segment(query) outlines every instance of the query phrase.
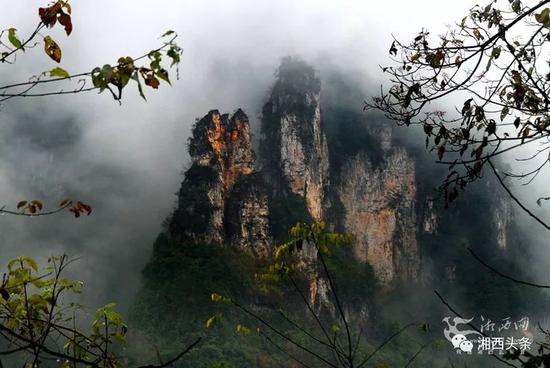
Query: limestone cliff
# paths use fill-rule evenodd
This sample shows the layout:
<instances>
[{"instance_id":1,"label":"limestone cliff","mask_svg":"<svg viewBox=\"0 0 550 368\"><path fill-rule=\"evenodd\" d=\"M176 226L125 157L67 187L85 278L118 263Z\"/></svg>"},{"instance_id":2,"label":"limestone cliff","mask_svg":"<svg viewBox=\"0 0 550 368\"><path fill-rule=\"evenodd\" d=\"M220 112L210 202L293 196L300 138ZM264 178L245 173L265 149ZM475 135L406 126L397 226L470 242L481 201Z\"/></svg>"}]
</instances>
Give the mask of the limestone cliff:
<instances>
[{"instance_id":1,"label":"limestone cliff","mask_svg":"<svg viewBox=\"0 0 550 368\"><path fill-rule=\"evenodd\" d=\"M323 75L323 86L313 68L301 61L287 58L283 62L263 105L259 142L252 142L251 127L255 125L240 108L232 115L213 110L195 122L188 143L190 159L179 190L175 210L155 242L153 256L143 272L143 288L133 310L134 322L151 335L158 335L169 343L193 339L204 333L204 322L226 308L211 302L212 292L223 293L291 332L292 326L281 319L280 308L300 326L311 326L310 307L322 324L340 326L334 295L312 242L303 242L295 260L298 265L295 284L268 285L257 281L271 260L275 245L288 240L288 229L298 221L309 222L322 219L330 230L349 233L355 239L351 246L333 246L326 263L343 309L354 331L363 330L368 340L361 348L367 350L378 341L378 334L418 315L436 323L441 320L439 301L433 297L433 289L451 296L461 310L473 310L486 314L509 315L511 303L525 300L525 294L483 275L483 267L472 259L466 249L471 248L497 268L519 275L518 269L510 268L518 258L524 257L525 249L517 247L521 234L513 224L511 203L497 189L498 183L487 181L471 186L447 209L435 190L447 173L445 167L434 165L433 158L416 139L410 139L410 130L396 128L378 116L364 113L360 107L367 93L354 87L354 77ZM221 337L205 341L207 354L191 354L187 365L205 367L223 361L234 367L283 367L288 357L273 359L276 353L256 344L252 338L242 350L242 337L235 333L233 312L229 312L225 323L215 326ZM418 349L411 345L412 350L391 366L402 364ZM270 356L259 361L258 351ZM257 162L252 143L259 147ZM239 316L237 322L251 322Z\"/></svg>"},{"instance_id":2,"label":"limestone cliff","mask_svg":"<svg viewBox=\"0 0 550 368\"><path fill-rule=\"evenodd\" d=\"M337 195L344 208L344 229L355 237L354 252L359 259L370 264L373 268L379 282L384 286L390 285L395 281L416 281L418 277L420 258L416 237L416 196L415 163L404 148L393 148L391 144L391 133L385 130L383 134L384 139L381 146L384 153L382 162L375 168L367 153L361 151L348 161L341 170Z\"/></svg>"},{"instance_id":3,"label":"limestone cliff","mask_svg":"<svg viewBox=\"0 0 550 368\"><path fill-rule=\"evenodd\" d=\"M261 178L254 174L254 154L251 147L250 127L247 115L239 108L230 119L228 114L221 115L217 110L212 110L195 124L188 144L191 161L191 166L187 171L178 195L178 206L171 219L169 228L172 235L188 237L218 244L231 243L259 254L267 253L269 231L267 197Z\"/></svg>"},{"instance_id":4,"label":"limestone cliff","mask_svg":"<svg viewBox=\"0 0 550 368\"><path fill-rule=\"evenodd\" d=\"M277 81L273 87L269 98L263 109L261 153L264 173L272 185L275 197L283 197L289 191L304 198L308 211L314 220L322 220L328 184L328 172L329 166L327 141L323 130L321 118L320 97L321 87L313 69L304 63L286 57L279 68Z\"/></svg>"},{"instance_id":5,"label":"limestone cliff","mask_svg":"<svg viewBox=\"0 0 550 368\"><path fill-rule=\"evenodd\" d=\"M313 68L298 59L285 58L278 70L276 80L263 107L261 123L260 166L256 169L248 116L239 108L231 117L214 109L195 123L189 145L191 164L185 175L178 197L178 205L170 221L171 235L185 236L218 244L232 245L251 252L259 257L268 256L278 240L286 237L287 228L297 221L326 220L332 228L350 233L355 239L352 252L358 260L370 265L379 284L387 288L419 281L422 261L419 236L436 236L440 220L439 210L434 204L432 196L419 197L416 159L402 143L398 143L387 125L373 124L360 115L351 119L351 125L342 130L344 135L339 144L328 140L321 103L321 83ZM320 306L329 304L324 281L316 275L314 251L304 255L303 267L309 278L311 300ZM510 206L503 202L495 210L493 219L497 230L496 240L501 248L506 248L506 231L511 222ZM330 150L347 151L329 163ZM333 114L331 124L340 124L340 116Z\"/></svg>"}]
</instances>

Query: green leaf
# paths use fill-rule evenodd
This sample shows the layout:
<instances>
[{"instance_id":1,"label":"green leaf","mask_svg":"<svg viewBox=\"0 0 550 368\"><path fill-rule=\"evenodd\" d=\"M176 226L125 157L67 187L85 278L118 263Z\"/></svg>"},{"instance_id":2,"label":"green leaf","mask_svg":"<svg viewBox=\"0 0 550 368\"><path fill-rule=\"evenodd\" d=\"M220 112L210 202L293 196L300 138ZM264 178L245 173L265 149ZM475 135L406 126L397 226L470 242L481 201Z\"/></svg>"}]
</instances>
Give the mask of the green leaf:
<instances>
[{"instance_id":1,"label":"green leaf","mask_svg":"<svg viewBox=\"0 0 550 368\"><path fill-rule=\"evenodd\" d=\"M213 327L222 317L222 314L220 313L217 314L209 318L206 323L206 328L209 329Z\"/></svg>"},{"instance_id":2,"label":"green leaf","mask_svg":"<svg viewBox=\"0 0 550 368\"><path fill-rule=\"evenodd\" d=\"M97 67L93 69L91 74L93 86L97 88L100 88L100 92L107 88L111 78L113 71L112 65L106 64L101 68Z\"/></svg>"},{"instance_id":3,"label":"green leaf","mask_svg":"<svg viewBox=\"0 0 550 368\"><path fill-rule=\"evenodd\" d=\"M521 9L521 1L519 0L514 0L511 5L512 10L517 13L519 13Z\"/></svg>"},{"instance_id":4,"label":"green leaf","mask_svg":"<svg viewBox=\"0 0 550 368\"><path fill-rule=\"evenodd\" d=\"M171 35L175 33L175 31L171 30L169 30L165 32L161 37L165 37Z\"/></svg>"},{"instance_id":5,"label":"green leaf","mask_svg":"<svg viewBox=\"0 0 550 368\"><path fill-rule=\"evenodd\" d=\"M249 335L251 331L248 327L244 326L245 325L238 324L236 327L236 331L242 335Z\"/></svg>"},{"instance_id":6,"label":"green leaf","mask_svg":"<svg viewBox=\"0 0 550 368\"><path fill-rule=\"evenodd\" d=\"M180 63L181 57L180 59L181 52L181 48L176 45L172 45L168 51L167 51L166 55L172 59L171 67Z\"/></svg>"},{"instance_id":7,"label":"green leaf","mask_svg":"<svg viewBox=\"0 0 550 368\"><path fill-rule=\"evenodd\" d=\"M163 80L169 84L171 85L171 83L169 79L169 75L167 71L164 69L160 68L160 69L156 71L155 75L159 78Z\"/></svg>"},{"instance_id":8,"label":"green leaf","mask_svg":"<svg viewBox=\"0 0 550 368\"><path fill-rule=\"evenodd\" d=\"M24 257L22 258L25 264L30 267L35 271L37 272L38 270L38 265L36 261L33 258L29 257Z\"/></svg>"},{"instance_id":9,"label":"green leaf","mask_svg":"<svg viewBox=\"0 0 550 368\"><path fill-rule=\"evenodd\" d=\"M535 17L536 21L548 27L550 22L550 8L545 8L541 13L537 14L535 14Z\"/></svg>"},{"instance_id":10,"label":"green leaf","mask_svg":"<svg viewBox=\"0 0 550 368\"><path fill-rule=\"evenodd\" d=\"M58 67L56 67L50 71L50 76L53 77L69 78L69 74L65 69Z\"/></svg>"},{"instance_id":11,"label":"green leaf","mask_svg":"<svg viewBox=\"0 0 550 368\"><path fill-rule=\"evenodd\" d=\"M146 97L144 94L143 88L140 81L138 73L137 72L132 75L131 79L135 80L137 84L139 93L142 98L146 101L147 101Z\"/></svg>"},{"instance_id":12,"label":"green leaf","mask_svg":"<svg viewBox=\"0 0 550 368\"><path fill-rule=\"evenodd\" d=\"M13 46L17 49L22 48L22 44L20 40L18 38L16 34L16 29L12 27L8 29L8 39Z\"/></svg>"}]
</instances>

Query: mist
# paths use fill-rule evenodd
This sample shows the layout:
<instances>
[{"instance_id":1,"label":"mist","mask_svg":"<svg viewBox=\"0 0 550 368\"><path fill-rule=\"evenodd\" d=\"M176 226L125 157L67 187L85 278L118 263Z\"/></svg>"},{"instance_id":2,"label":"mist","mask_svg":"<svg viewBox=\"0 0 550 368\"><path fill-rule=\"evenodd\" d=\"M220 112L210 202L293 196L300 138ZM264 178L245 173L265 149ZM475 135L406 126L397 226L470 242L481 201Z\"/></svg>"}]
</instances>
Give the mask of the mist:
<instances>
[{"instance_id":1,"label":"mist","mask_svg":"<svg viewBox=\"0 0 550 368\"><path fill-rule=\"evenodd\" d=\"M101 0L74 2L74 32L69 38L58 29L44 31L58 41L63 51L62 67L73 73L90 70L95 66L115 62L119 56L143 54L162 42L157 38L168 29L177 30L184 52L177 82L173 77L173 86L162 85L159 91L146 90L147 102L141 100L136 90L127 89L121 107L108 95L84 94L36 99L12 99L0 107L0 203L12 208L21 199L42 199L46 207L55 207L63 197L75 198L93 206L92 216L76 219L67 213L37 218L0 216L0 264L20 254L31 254L43 262L49 255L64 253L80 259L71 270L73 276L84 281L86 298L96 306L116 299L124 307L139 285L141 270L150 256L153 242L164 220L173 210L182 172L187 162L186 143L192 123L212 109L231 112L240 107L248 113L253 125L257 124L260 109L281 58L286 55L297 55L322 72L331 69L343 71L362 85L377 86L384 81L378 65L386 63L392 35L406 39L424 27L436 34L467 12L473 1L452 2L420 1L389 1L374 3L359 1L213 1L205 2L168 0L151 2ZM56 66L43 53L40 45L19 56L16 65L2 65L0 72L3 82L22 81ZM38 20L37 8L46 4L41 1L6 1L0 19L5 28L15 26L22 37L30 33ZM357 100L357 110L363 109L363 100Z\"/></svg>"}]
</instances>

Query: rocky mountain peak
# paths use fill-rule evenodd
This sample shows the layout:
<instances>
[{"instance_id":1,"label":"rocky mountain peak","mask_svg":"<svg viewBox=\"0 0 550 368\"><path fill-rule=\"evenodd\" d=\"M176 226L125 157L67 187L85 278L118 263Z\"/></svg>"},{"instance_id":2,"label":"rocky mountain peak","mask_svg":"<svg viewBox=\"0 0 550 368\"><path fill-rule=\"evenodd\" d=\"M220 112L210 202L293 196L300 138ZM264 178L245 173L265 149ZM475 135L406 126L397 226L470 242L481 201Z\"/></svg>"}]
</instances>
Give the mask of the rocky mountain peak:
<instances>
[{"instance_id":1,"label":"rocky mountain peak","mask_svg":"<svg viewBox=\"0 0 550 368\"><path fill-rule=\"evenodd\" d=\"M304 197L309 214L317 221L323 218L323 214L329 178L328 146L321 120L320 98L321 86L320 80L316 77L314 69L303 61L291 58L284 58L278 70L277 79L271 91L270 96L263 109L261 154L263 165L262 170L273 187L274 197L285 197L289 192Z\"/></svg>"},{"instance_id":2,"label":"rocky mountain peak","mask_svg":"<svg viewBox=\"0 0 550 368\"><path fill-rule=\"evenodd\" d=\"M254 154L252 150L250 129L248 116L239 108L230 118L228 114L221 115L218 110L212 110L195 124L192 136L189 140L189 152L194 163L204 166L214 166L220 172L225 194L229 193L239 176L251 174L254 170Z\"/></svg>"},{"instance_id":3,"label":"rocky mountain peak","mask_svg":"<svg viewBox=\"0 0 550 368\"><path fill-rule=\"evenodd\" d=\"M222 114L217 110L212 110L195 123L188 144L192 164L186 173L178 195L178 205L170 222L170 231L173 235L193 238L221 244L232 238L243 248L259 246L263 248L268 235L267 206L267 197L261 190L262 186L254 174L254 154L252 149L249 119L242 110L238 109L231 117L227 114ZM253 182L257 185L244 185ZM255 226L254 232L248 229ZM254 201L254 206L249 202Z\"/></svg>"}]
</instances>

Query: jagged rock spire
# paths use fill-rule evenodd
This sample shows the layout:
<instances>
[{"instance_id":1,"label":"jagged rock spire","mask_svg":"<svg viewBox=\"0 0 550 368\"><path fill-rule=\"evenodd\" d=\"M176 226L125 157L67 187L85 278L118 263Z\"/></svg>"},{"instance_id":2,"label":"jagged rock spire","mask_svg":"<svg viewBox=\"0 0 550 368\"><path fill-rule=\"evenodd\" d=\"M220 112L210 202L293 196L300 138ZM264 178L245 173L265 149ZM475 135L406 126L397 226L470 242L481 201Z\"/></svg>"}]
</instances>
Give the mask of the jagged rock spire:
<instances>
[{"instance_id":1,"label":"jagged rock spire","mask_svg":"<svg viewBox=\"0 0 550 368\"><path fill-rule=\"evenodd\" d=\"M316 77L314 69L303 61L291 58L284 58L278 70L277 79L272 89L271 94L263 110L261 155L263 164L262 169L269 181L273 186L275 196L285 197L285 193L289 191L304 198L311 217L315 220L322 220L328 182L328 174L329 166L327 141L322 127L320 103L320 93L321 87L320 80Z\"/></svg>"},{"instance_id":2,"label":"jagged rock spire","mask_svg":"<svg viewBox=\"0 0 550 368\"><path fill-rule=\"evenodd\" d=\"M170 222L170 232L174 235L217 243L231 242L243 248L252 248L257 254L267 252L269 231L267 200L267 194L263 192L262 182L254 174L254 153L252 149L248 116L239 108L230 118L228 114L221 115L218 110L212 110L194 125L192 135L189 140L189 151L192 161L191 166L187 172L178 195L178 205Z\"/></svg>"}]
</instances>

